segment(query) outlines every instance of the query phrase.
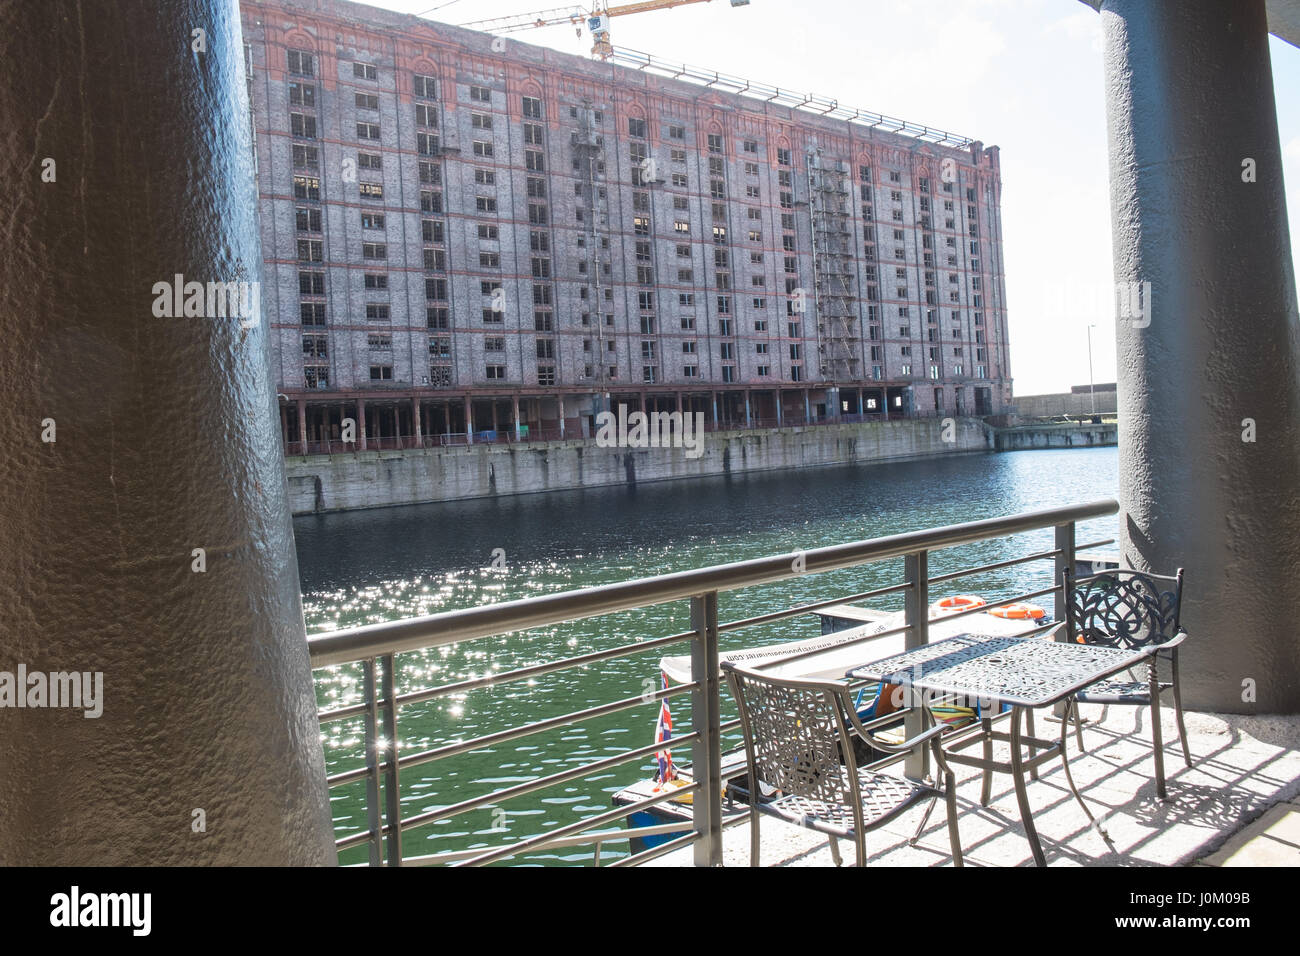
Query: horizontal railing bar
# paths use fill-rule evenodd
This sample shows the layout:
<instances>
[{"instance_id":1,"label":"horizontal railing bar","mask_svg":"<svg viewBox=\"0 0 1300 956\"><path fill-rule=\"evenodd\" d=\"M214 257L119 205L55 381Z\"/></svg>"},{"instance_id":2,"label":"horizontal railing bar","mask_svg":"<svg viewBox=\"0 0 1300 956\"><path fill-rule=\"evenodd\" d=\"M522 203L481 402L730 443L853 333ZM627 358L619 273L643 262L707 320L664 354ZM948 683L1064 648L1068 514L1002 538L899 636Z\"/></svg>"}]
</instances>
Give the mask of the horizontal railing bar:
<instances>
[{"instance_id":1,"label":"horizontal railing bar","mask_svg":"<svg viewBox=\"0 0 1300 956\"><path fill-rule=\"evenodd\" d=\"M639 853L612 862L609 866L613 867L634 866L666 854L676 849L693 844L701 836L699 831L691 830L691 832L677 839L669 841Z\"/></svg>"},{"instance_id":2,"label":"horizontal railing bar","mask_svg":"<svg viewBox=\"0 0 1300 956\"><path fill-rule=\"evenodd\" d=\"M877 538L626 581L313 635L308 641L312 667L336 665L378 656L513 632L685 599L706 592L733 590L925 551L931 551L1117 513L1119 504L1111 498L1085 504L1051 508Z\"/></svg>"},{"instance_id":3,"label":"horizontal railing bar","mask_svg":"<svg viewBox=\"0 0 1300 956\"><path fill-rule=\"evenodd\" d=\"M638 643L576 656L551 662L505 671L498 674L458 682L397 696L399 707L445 695L533 677L569 668L623 656L629 656L670 644L690 640L696 636L695 631L687 631Z\"/></svg>"},{"instance_id":4,"label":"horizontal railing bar","mask_svg":"<svg viewBox=\"0 0 1300 956\"><path fill-rule=\"evenodd\" d=\"M534 851L585 845L627 841L630 837L641 837L680 832L684 826L690 827L689 821L579 833L567 836L543 834L547 838L544 843L528 848ZM402 866L424 866L468 860L483 853L482 847L466 850L448 851L420 856L403 858ZM696 784L691 787L669 792L657 797L619 808L626 816L645 810L647 806L666 801L697 788ZM739 814L739 819L728 818L722 825L726 828L748 819L748 810ZM869 766L874 767L903 760L902 756L892 756L886 761L880 761ZM511 844L507 846L516 855L519 844ZM360 835L367 840L370 836L368 832ZM353 865L367 867L368 863Z\"/></svg>"},{"instance_id":5,"label":"horizontal railing bar","mask_svg":"<svg viewBox=\"0 0 1300 956\"><path fill-rule=\"evenodd\" d=\"M363 830L355 834L334 840L335 849L342 851L368 842L372 836L369 830ZM636 812L637 806L642 806L661 803L673 796L686 792L693 792L700 784L694 783L687 787L680 787L673 791L669 791L658 797L650 797L646 800L640 801L630 809L628 813ZM699 735L690 734L678 737L674 737L659 744L653 744L653 754L660 750L670 750L674 747L678 747L695 739ZM599 763L605 763L611 760L619 762L624 762L642 754L638 753L630 756L609 758L605 761L600 761L589 763L572 771L564 771L564 773L576 773L580 778L591 767L595 767ZM719 731L731 730L736 727L740 726L740 719L736 718L721 725ZM502 795L507 791L495 791L484 796L486 803L493 803L495 797ZM388 823L380 827L380 836L386 836L393 827ZM402 820L402 830L406 829L415 818L409 817ZM384 770L386 765L381 765L379 769ZM363 776L369 772L365 769ZM533 783L537 783L540 781L535 779ZM511 799L511 797L504 797L504 799ZM438 855L443 856L451 857L446 855Z\"/></svg>"},{"instance_id":6,"label":"horizontal railing bar","mask_svg":"<svg viewBox=\"0 0 1300 956\"><path fill-rule=\"evenodd\" d=\"M909 586L905 583L876 589L873 590L798 606L793 608L720 624L718 628L720 632L748 627L769 622L804 613L812 613L819 609L852 602L904 590Z\"/></svg>"},{"instance_id":7,"label":"horizontal railing bar","mask_svg":"<svg viewBox=\"0 0 1300 956\"><path fill-rule=\"evenodd\" d=\"M452 817L489 804L500 802L587 776L594 772L612 768L642 757L698 740L701 735L697 732L691 732L664 742L652 743L608 758L496 791L436 810L401 819L401 828L405 830Z\"/></svg>"},{"instance_id":8,"label":"horizontal railing bar","mask_svg":"<svg viewBox=\"0 0 1300 956\"><path fill-rule=\"evenodd\" d=\"M368 703L362 702L327 711L318 711L318 723L323 724L348 718L363 716L368 712Z\"/></svg>"},{"instance_id":9,"label":"horizontal railing bar","mask_svg":"<svg viewBox=\"0 0 1300 956\"><path fill-rule=\"evenodd\" d=\"M680 831L687 821L626 829L602 831L559 837L555 833L539 835L552 838L532 849L545 849L582 845L592 843L621 842L632 836L648 836ZM483 847L467 850L447 851L435 854L404 858L403 865L431 865L469 859L483 852ZM618 808L622 818L676 797L683 793L697 791L700 784L696 783ZM746 810L726 818L722 823L724 829L748 821L750 811ZM877 762L870 767L885 766L903 760L906 755L896 755ZM578 823L589 826L597 818L588 818ZM512 851L519 847L517 843L508 845ZM723 727L738 725L738 719Z\"/></svg>"},{"instance_id":10,"label":"horizontal railing bar","mask_svg":"<svg viewBox=\"0 0 1300 956\"><path fill-rule=\"evenodd\" d=\"M335 843L336 851L341 852L348 849L368 843L373 838L373 834L368 830L350 836L336 839ZM390 827L386 825L381 828L381 836L389 831Z\"/></svg>"},{"instance_id":11,"label":"horizontal railing bar","mask_svg":"<svg viewBox=\"0 0 1300 956\"><path fill-rule=\"evenodd\" d=\"M1101 547L1115 543L1115 539L1111 538L1089 543L1082 545L1075 545L1076 557L1080 551Z\"/></svg>"},{"instance_id":12,"label":"horizontal railing bar","mask_svg":"<svg viewBox=\"0 0 1300 956\"><path fill-rule=\"evenodd\" d=\"M502 672L497 674L447 684L428 689L397 695L398 708L437 697L532 677L603 660L632 655L696 637L693 630L641 642ZM364 714L367 706L362 703L330 711L321 712L318 717L321 723ZM386 701L379 701L380 708L386 707Z\"/></svg>"},{"instance_id":13,"label":"horizontal railing bar","mask_svg":"<svg viewBox=\"0 0 1300 956\"><path fill-rule=\"evenodd\" d=\"M1024 557L1016 558L938 575L932 575L927 579L930 585L946 582L957 578L977 575L983 573L1033 561L1056 557L1060 553L1060 549L1051 549L1046 551L1038 552Z\"/></svg>"},{"instance_id":14,"label":"horizontal railing bar","mask_svg":"<svg viewBox=\"0 0 1300 956\"><path fill-rule=\"evenodd\" d=\"M457 866L484 865L509 856L516 856L522 851L542 848L552 838L581 833L589 828L618 820L687 792L698 793L702 785L698 780L689 785L631 805L616 808L560 828L550 833L542 834L500 847L457 864ZM663 832L678 832L683 825L690 825L684 821ZM624 831L625 836L632 831Z\"/></svg>"},{"instance_id":15,"label":"horizontal railing bar","mask_svg":"<svg viewBox=\"0 0 1300 956\"><path fill-rule=\"evenodd\" d=\"M689 828L691 824L687 821L676 823L661 824L642 828L606 830L555 839L533 850L546 850L591 844L602 845L606 843L627 841L630 833L640 836L648 836L679 832L685 827ZM404 858L402 866L425 866L443 863L455 863L462 860L467 860L483 852L483 847L469 850L447 851L436 854Z\"/></svg>"},{"instance_id":16,"label":"horizontal railing bar","mask_svg":"<svg viewBox=\"0 0 1300 956\"><path fill-rule=\"evenodd\" d=\"M398 771L448 757L454 756L491 745L505 742L585 719L684 695L699 688L696 681L655 690L648 700L641 695L528 724L520 725L497 732L399 758ZM346 785L369 776L370 769L363 766L331 775L326 778L328 788ZM389 763L385 760L379 764L379 771L387 771Z\"/></svg>"},{"instance_id":17,"label":"horizontal railing bar","mask_svg":"<svg viewBox=\"0 0 1300 956\"><path fill-rule=\"evenodd\" d=\"M699 688L698 681L665 689L660 688L652 695L640 695L511 728L453 744L449 744L400 758L398 766L401 770L513 740L590 718L599 717L688 693Z\"/></svg>"},{"instance_id":18,"label":"horizontal railing bar","mask_svg":"<svg viewBox=\"0 0 1300 956\"><path fill-rule=\"evenodd\" d=\"M371 768L363 766L346 771L341 771L326 778L327 787L331 789L349 784L368 777L371 772ZM377 772L383 773L388 771L388 761L384 760L377 765Z\"/></svg>"}]
</instances>

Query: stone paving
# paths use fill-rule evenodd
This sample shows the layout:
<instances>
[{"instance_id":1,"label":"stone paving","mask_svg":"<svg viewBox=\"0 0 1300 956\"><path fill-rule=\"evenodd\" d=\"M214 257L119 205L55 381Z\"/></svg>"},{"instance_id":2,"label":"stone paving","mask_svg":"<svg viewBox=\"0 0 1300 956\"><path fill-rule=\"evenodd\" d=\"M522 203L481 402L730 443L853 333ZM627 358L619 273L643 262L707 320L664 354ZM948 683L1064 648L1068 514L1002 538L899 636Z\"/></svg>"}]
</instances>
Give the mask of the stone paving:
<instances>
[{"instance_id":1,"label":"stone paving","mask_svg":"<svg viewBox=\"0 0 1300 956\"><path fill-rule=\"evenodd\" d=\"M1156 798L1148 712L1138 708L1084 704L1086 753L1080 754L1071 729L1069 747L1072 773L1093 813L1104 818L1111 843L1091 826L1068 790L1059 760L1042 765L1038 781L1028 781L1028 796L1049 866L1146 866L1173 865L1272 866L1300 864L1300 716L1251 717L1193 713L1186 714L1193 760L1190 770L1183 762L1171 708L1162 709L1169 797L1164 803ZM1009 775L995 775L990 807L979 806L979 771L957 767L959 822L967 866L1011 866L1032 865ZM917 847L907 845L923 813L923 804L867 836L868 866L951 866L942 800L935 808ZM761 819L763 866L833 866L826 837L765 816ZM724 866L749 864L749 825L746 821L724 832ZM691 849L671 853L647 865L691 865ZM1059 732L1059 724L1038 714L1038 736L1052 738ZM847 865L855 860L851 841L841 841L840 848Z\"/></svg>"}]
</instances>

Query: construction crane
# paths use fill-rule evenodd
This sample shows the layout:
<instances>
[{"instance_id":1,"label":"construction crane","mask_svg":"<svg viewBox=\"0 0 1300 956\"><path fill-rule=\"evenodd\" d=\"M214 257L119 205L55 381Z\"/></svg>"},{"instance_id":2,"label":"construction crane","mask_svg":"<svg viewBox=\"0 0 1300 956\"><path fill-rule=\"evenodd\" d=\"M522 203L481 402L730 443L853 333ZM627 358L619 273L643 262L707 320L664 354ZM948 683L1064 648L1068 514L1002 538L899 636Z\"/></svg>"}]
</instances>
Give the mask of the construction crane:
<instances>
[{"instance_id":1,"label":"construction crane","mask_svg":"<svg viewBox=\"0 0 1300 956\"><path fill-rule=\"evenodd\" d=\"M463 27L496 34L506 34L529 29L566 24L572 24L580 37L584 26L590 31L593 41L592 55L607 60L614 52L610 36L609 20L613 17L670 8L677 6L712 1L708 0L648 0L611 6L604 0L598 0L591 9L577 6L515 15L461 24ZM729 0L731 7L748 5L751 0Z\"/></svg>"}]
</instances>

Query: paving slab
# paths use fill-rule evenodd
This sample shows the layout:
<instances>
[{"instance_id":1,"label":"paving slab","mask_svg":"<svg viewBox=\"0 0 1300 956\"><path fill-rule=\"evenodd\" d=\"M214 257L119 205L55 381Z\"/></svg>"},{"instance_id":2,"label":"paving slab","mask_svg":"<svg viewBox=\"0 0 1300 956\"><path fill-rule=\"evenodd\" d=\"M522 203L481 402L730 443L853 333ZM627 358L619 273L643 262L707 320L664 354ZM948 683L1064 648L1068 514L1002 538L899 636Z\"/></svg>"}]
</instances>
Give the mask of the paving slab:
<instances>
[{"instance_id":1,"label":"paving slab","mask_svg":"<svg viewBox=\"0 0 1300 956\"><path fill-rule=\"evenodd\" d=\"M1059 760L1042 765L1039 780L1028 783L1028 797L1049 866L1162 866L1235 859L1257 861L1215 865L1295 865L1300 846L1300 808L1286 805L1300 797L1300 716L1247 716L1188 713L1186 717L1193 767L1184 765L1171 708L1162 711L1168 800L1156 798L1148 711L1131 707L1083 705L1085 753L1079 753L1072 729L1068 740L1072 774L1092 812L1103 819L1109 841L1087 819L1068 789ZM995 775L991 805L981 808L979 771L957 767L959 825L967 866L1016 866L1033 865L1009 775ZM908 845L925 809L922 804L867 836L868 866L951 866L942 800L933 811L917 846ZM827 837L765 816L760 821L762 866L833 866ZM723 863L728 866L749 866L749 822L724 830ZM692 851L688 847L647 863L652 866L692 866ZM1039 716L1039 736L1052 737L1059 733L1059 724ZM1230 841L1257 820L1262 830L1247 837L1242 847ZM855 859L851 842L842 840L839 847L847 865Z\"/></svg>"}]
</instances>

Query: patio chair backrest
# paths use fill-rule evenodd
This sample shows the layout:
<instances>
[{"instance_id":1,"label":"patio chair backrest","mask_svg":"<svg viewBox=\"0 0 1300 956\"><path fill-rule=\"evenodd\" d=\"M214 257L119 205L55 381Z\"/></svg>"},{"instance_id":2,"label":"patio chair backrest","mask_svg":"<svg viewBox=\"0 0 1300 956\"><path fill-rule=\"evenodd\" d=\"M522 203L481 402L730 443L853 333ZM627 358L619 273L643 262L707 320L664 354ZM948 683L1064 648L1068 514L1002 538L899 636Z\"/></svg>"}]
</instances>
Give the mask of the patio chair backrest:
<instances>
[{"instance_id":1,"label":"patio chair backrest","mask_svg":"<svg viewBox=\"0 0 1300 956\"><path fill-rule=\"evenodd\" d=\"M1181 567L1174 576L1161 575L1125 570L1108 570L1074 580L1068 568L1063 573L1066 602L1067 633L1072 642L1128 649L1167 642L1178 633L1183 575Z\"/></svg>"},{"instance_id":2,"label":"patio chair backrest","mask_svg":"<svg viewBox=\"0 0 1300 956\"><path fill-rule=\"evenodd\" d=\"M748 670L724 666L738 706L749 758L760 782L787 794L833 803L856 805L859 801L856 764L843 710L844 703L838 691L820 682L771 678Z\"/></svg>"}]
</instances>

